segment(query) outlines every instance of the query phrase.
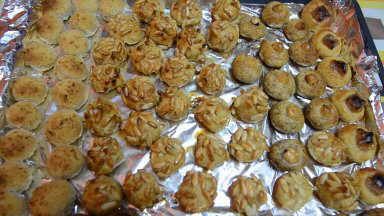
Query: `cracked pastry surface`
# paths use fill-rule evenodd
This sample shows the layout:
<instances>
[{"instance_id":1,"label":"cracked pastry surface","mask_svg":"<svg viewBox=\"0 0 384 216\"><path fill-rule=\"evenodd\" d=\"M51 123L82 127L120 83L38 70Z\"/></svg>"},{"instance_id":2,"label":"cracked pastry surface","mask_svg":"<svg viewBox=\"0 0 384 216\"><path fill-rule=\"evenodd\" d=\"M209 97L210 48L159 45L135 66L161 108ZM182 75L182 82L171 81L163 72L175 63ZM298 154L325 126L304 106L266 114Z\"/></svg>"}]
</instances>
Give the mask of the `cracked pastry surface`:
<instances>
[{"instance_id":1,"label":"cracked pastry surface","mask_svg":"<svg viewBox=\"0 0 384 216\"><path fill-rule=\"evenodd\" d=\"M296 89L296 93L301 96L307 98L312 98L319 97L323 95L324 95L326 88L326 83L320 74L315 71L310 70L306 70L299 73L295 78Z\"/></svg>"},{"instance_id":2,"label":"cracked pastry surface","mask_svg":"<svg viewBox=\"0 0 384 216\"><path fill-rule=\"evenodd\" d=\"M307 142L307 148L309 153L314 160L319 163L323 165L332 167L340 165L346 161L345 146L344 142L333 134L325 131L319 131L321 132L316 132L312 134L309 138Z\"/></svg>"},{"instance_id":3,"label":"cracked pastry surface","mask_svg":"<svg viewBox=\"0 0 384 216\"><path fill-rule=\"evenodd\" d=\"M123 123L120 129L120 133L126 142L127 145L133 146L139 148L146 148L151 146L153 142L157 140L160 136L163 127L158 120L156 120L151 112L131 112L127 120L123 122Z\"/></svg>"},{"instance_id":4,"label":"cracked pastry surface","mask_svg":"<svg viewBox=\"0 0 384 216\"><path fill-rule=\"evenodd\" d=\"M313 47L315 47L321 57L335 57L339 55L341 51L342 47L342 43L341 38L331 31L326 29L319 31L312 36L311 41Z\"/></svg>"},{"instance_id":5,"label":"cracked pastry surface","mask_svg":"<svg viewBox=\"0 0 384 216\"><path fill-rule=\"evenodd\" d=\"M58 41L60 49L64 54L75 55L84 56L89 51L90 47L90 43L83 32L79 30L69 30L64 32L60 35L59 40L60 41Z\"/></svg>"},{"instance_id":6,"label":"cracked pastry surface","mask_svg":"<svg viewBox=\"0 0 384 216\"><path fill-rule=\"evenodd\" d=\"M187 27L182 30L179 34L176 43L176 47L178 52L183 55L187 58L192 61L197 61L202 55L205 50L204 46L206 42L205 37L200 31L200 30L194 27Z\"/></svg>"},{"instance_id":7,"label":"cracked pastry surface","mask_svg":"<svg viewBox=\"0 0 384 216\"><path fill-rule=\"evenodd\" d=\"M265 6L262 12L261 16L264 23L265 23L272 28L280 28L289 21L289 19L290 13L288 7L284 4L276 1L272 1L265 5Z\"/></svg>"},{"instance_id":8,"label":"cracked pastry surface","mask_svg":"<svg viewBox=\"0 0 384 216\"><path fill-rule=\"evenodd\" d=\"M182 143L179 139L162 136L155 142L151 146L150 162L153 170L160 179L166 179L178 170L184 164L185 160L185 151L182 145Z\"/></svg>"},{"instance_id":9,"label":"cracked pastry surface","mask_svg":"<svg viewBox=\"0 0 384 216\"><path fill-rule=\"evenodd\" d=\"M269 150L267 145L266 138L260 131L250 127L244 129L240 128L232 135L230 143L228 147L229 148L229 152L237 161L242 162L251 162L259 159L265 152Z\"/></svg>"},{"instance_id":10,"label":"cracked pastry surface","mask_svg":"<svg viewBox=\"0 0 384 216\"><path fill-rule=\"evenodd\" d=\"M249 55L244 54L242 53L237 56L232 63L232 69L231 71L234 78L239 81L245 83L253 83L259 79L261 75L262 71L262 65L260 61L256 57Z\"/></svg>"},{"instance_id":11,"label":"cracked pastry surface","mask_svg":"<svg viewBox=\"0 0 384 216\"><path fill-rule=\"evenodd\" d=\"M134 174L129 171L126 176L124 181L123 188L124 192L129 203L133 205L141 210L151 207L161 200L163 197L163 192L161 188L154 175L144 170L139 170Z\"/></svg>"},{"instance_id":12,"label":"cracked pastry surface","mask_svg":"<svg viewBox=\"0 0 384 216\"><path fill-rule=\"evenodd\" d=\"M345 144L346 148L346 154L349 161L354 162L361 163L365 161L370 160L374 158L376 154L378 146L377 139L376 135L372 132L369 131L362 126L353 124L349 124L339 129L336 134Z\"/></svg>"},{"instance_id":13,"label":"cracked pastry surface","mask_svg":"<svg viewBox=\"0 0 384 216\"><path fill-rule=\"evenodd\" d=\"M39 143L36 137L30 132L26 130L22 129L15 129L8 132L0 138L0 156L4 161L12 160L10 161L17 160L23 160L27 159L33 155L38 147Z\"/></svg>"},{"instance_id":14,"label":"cracked pastry surface","mask_svg":"<svg viewBox=\"0 0 384 216\"><path fill-rule=\"evenodd\" d=\"M318 53L311 43L307 41L295 41L290 47L288 51L289 53L290 59L292 60L299 65L304 66L308 66L313 65L317 63L318 55Z\"/></svg>"},{"instance_id":15,"label":"cracked pastry surface","mask_svg":"<svg viewBox=\"0 0 384 216\"><path fill-rule=\"evenodd\" d=\"M289 58L288 51L284 46L282 42L276 41L271 41L263 40L261 43L260 47L259 56L262 61L268 66L274 68L279 68L288 63Z\"/></svg>"},{"instance_id":16,"label":"cracked pastry surface","mask_svg":"<svg viewBox=\"0 0 384 216\"><path fill-rule=\"evenodd\" d=\"M215 21L209 26L208 31L208 38L207 43L209 47L215 51L223 53L228 53L232 51L236 46L238 42L239 36L239 27L235 24L228 21Z\"/></svg>"},{"instance_id":17,"label":"cracked pastry surface","mask_svg":"<svg viewBox=\"0 0 384 216\"><path fill-rule=\"evenodd\" d=\"M118 89L124 84L124 79L122 75L119 67L112 65L106 64L108 65L96 65L92 67L90 79L93 90L98 93L108 93L113 90Z\"/></svg>"},{"instance_id":18,"label":"cracked pastry surface","mask_svg":"<svg viewBox=\"0 0 384 216\"><path fill-rule=\"evenodd\" d=\"M93 138L90 149L87 151L86 158L87 165L88 169L94 172L96 176L103 175L111 174L114 170L124 158L121 148L119 144L115 138L111 137L96 137L98 138Z\"/></svg>"},{"instance_id":19,"label":"cracked pastry surface","mask_svg":"<svg viewBox=\"0 0 384 216\"><path fill-rule=\"evenodd\" d=\"M264 37L265 33L266 27L257 16L251 16L247 14L242 14L240 15L239 32L240 36L251 40L258 40L263 37Z\"/></svg>"},{"instance_id":20,"label":"cracked pastry surface","mask_svg":"<svg viewBox=\"0 0 384 216\"><path fill-rule=\"evenodd\" d=\"M56 147L52 153L48 157L46 164L47 171L50 176L54 178L59 178L68 179L72 178L78 174L81 170L85 163L85 160L79 148L75 146L71 146L67 145L68 146L60 146Z\"/></svg>"},{"instance_id":21,"label":"cracked pastry surface","mask_svg":"<svg viewBox=\"0 0 384 216\"><path fill-rule=\"evenodd\" d=\"M220 65L212 63L211 64L204 66L201 70L197 77L196 82L200 89L205 93L211 95L218 95L222 93L225 87L226 83L226 75L227 73Z\"/></svg>"},{"instance_id":22,"label":"cracked pastry surface","mask_svg":"<svg viewBox=\"0 0 384 216\"><path fill-rule=\"evenodd\" d=\"M323 98L314 98L310 103L305 109L305 115L306 119L310 122L311 126L318 130L323 130L335 127L338 124L339 120L339 114L335 106L329 99Z\"/></svg>"},{"instance_id":23,"label":"cracked pastry surface","mask_svg":"<svg viewBox=\"0 0 384 216\"><path fill-rule=\"evenodd\" d=\"M109 34L112 37L116 39L120 40L129 45L133 45L138 43L144 39L145 35L145 31L141 28L140 23L137 17L133 15L117 14L118 15L112 17L106 25L106 30Z\"/></svg>"},{"instance_id":24,"label":"cracked pastry surface","mask_svg":"<svg viewBox=\"0 0 384 216\"><path fill-rule=\"evenodd\" d=\"M53 72L57 78L61 80L66 79L70 79L83 80L87 78L89 74L87 67L86 67L84 62L80 57L73 55L66 55L59 57L54 68Z\"/></svg>"},{"instance_id":25,"label":"cracked pastry surface","mask_svg":"<svg viewBox=\"0 0 384 216\"><path fill-rule=\"evenodd\" d=\"M148 75L155 74L159 73L164 61L164 58L163 51L152 42L153 41L148 40L136 47L131 49L129 56L132 64L135 71L144 75Z\"/></svg>"},{"instance_id":26,"label":"cracked pastry surface","mask_svg":"<svg viewBox=\"0 0 384 216\"><path fill-rule=\"evenodd\" d=\"M107 215L119 207L120 207L123 196L121 187L118 182L111 177L107 176L99 176L89 181L88 180L84 188L84 192L81 201L82 205L83 205L89 214L96 215Z\"/></svg>"},{"instance_id":27,"label":"cracked pastry surface","mask_svg":"<svg viewBox=\"0 0 384 216\"><path fill-rule=\"evenodd\" d=\"M322 0L312 0L307 4L305 5L301 13L301 16L307 27L311 30L315 30L323 28L328 26L334 21L335 17L335 10L329 5Z\"/></svg>"},{"instance_id":28,"label":"cracked pastry surface","mask_svg":"<svg viewBox=\"0 0 384 216\"><path fill-rule=\"evenodd\" d=\"M62 18L65 19L69 16L72 10L72 7L71 0L43 0L41 3L42 10L43 14L47 14L57 16Z\"/></svg>"},{"instance_id":29,"label":"cracked pastry surface","mask_svg":"<svg viewBox=\"0 0 384 216\"><path fill-rule=\"evenodd\" d=\"M126 47L125 47L124 43L111 37L105 37L95 42L93 46L92 52L92 56L95 63L99 65L105 64L109 64L117 66L122 65L126 60L128 56L128 52Z\"/></svg>"},{"instance_id":30,"label":"cracked pastry surface","mask_svg":"<svg viewBox=\"0 0 384 216\"><path fill-rule=\"evenodd\" d=\"M196 25L200 24L202 17L202 11L199 3L195 0L176 0L172 5L170 10L170 14L173 19L175 19L178 25L183 27L187 26Z\"/></svg>"},{"instance_id":31,"label":"cracked pastry surface","mask_svg":"<svg viewBox=\"0 0 384 216\"><path fill-rule=\"evenodd\" d=\"M161 0L136 0L132 8L134 12L142 22L148 23L156 16L162 13L163 13L164 7L164 2Z\"/></svg>"},{"instance_id":32,"label":"cracked pastry surface","mask_svg":"<svg viewBox=\"0 0 384 216\"><path fill-rule=\"evenodd\" d=\"M359 195L360 200L369 205L375 205L384 202L384 174L381 170L373 168L364 168L360 169L354 173L354 181L353 183L360 196Z\"/></svg>"},{"instance_id":33,"label":"cracked pastry surface","mask_svg":"<svg viewBox=\"0 0 384 216\"><path fill-rule=\"evenodd\" d=\"M213 22L214 21L222 20L229 21L233 21L235 20L239 17L240 13L240 9L241 5L239 0L216 0L211 9L211 14Z\"/></svg>"},{"instance_id":34,"label":"cracked pastry surface","mask_svg":"<svg viewBox=\"0 0 384 216\"><path fill-rule=\"evenodd\" d=\"M186 85L191 82L196 72L194 64L188 61L188 60L185 56L181 55L177 55L172 57L171 57L166 60L160 72L160 79L164 82L169 86L174 87L182 87Z\"/></svg>"},{"instance_id":35,"label":"cracked pastry surface","mask_svg":"<svg viewBox=\"0 0 384 216\"><path fill-rule=\"evenodd\" d=\"M26 66L29 66L39 71L46 71L52 68L54 65L57 59L57 55L53 49L53 48L46 44L42 42L38 41L26 41L28 42L24 42L22 50L21 49L23 59Z\"/></svg>"},{"instance_id":36,"label":"cracked pastry surface","mask_svg":"<svg viewBox=\"0 0 384 216\"><path fill-rule=\"evenodd\" d=\"M272 108L270 111L270 117L272 125L279 131L283 133L298 133L303 128L304 124L304 117L303 112L299 106L288 101L282 101L272 106Z\"/></svg>"},{"instance_id":37,"label":"cracked pastry surface","mask_svg":"<svg viewBox=\"0 0 384 216\"><path fill-rule=\"evenodd\" d=\"M100 97L88 105L86 110L84 114L85 123L85 127L87 127L93 135L100 136L109 136L116 132L119 127L121 122L121 118L119 109L116 104L112 103L108 100Z\"/></svg>"},{"instance_id":38,"label":"cracked pastry surface","mask_svg":"<svg viewBox=\"0 0 384 216\"><path fill-rule=\"evenodd\" d=\"M76 197L76 192L74 188L68 181L64 180L53 180L47 183L44 183L39 186L33 191L31 199L29 201L29 205L30 211L32 215L64 215L71 214L74 204Z\"/></svg>"},{"instance_id":39,"label":"cracked pastry surface","mask_svg":"<svg viewBox=\"0 0 384 216\"><path fill-rule=\"evenodd\" d=\"M98 3L100 1L96 0L72 0L72 3L77 10L86 10L91 12L95 12L97 11L99 6Z\"/></svg>"},{"instance_id":40,"label":"cracked pastry surface","mask_svg":"<svg viewBox=\"0 0 384 216\"><path fill-rule=\"evenodd\" d=\"M175 195L176 199L183 211L189 213L193 213L202 212L207 210L214 205L214 200L217 195L217 181L215 177L205 172L188 171L184 177L182 182L178 190Z\"/></svg>"},{"instance_id":41,"label":"cracked pastry surface","mask_svg":"<svg viewBox=\"0 0 384 216\"><path fill-rule=\"evenodd\" d=\"M340 119L346 122L352 122L360 120L364 117L365 107L366 101L360 96L356 90L352 89L340 89L335 92L331 97L331 101L336 107L339 113Z\"/></svg>"},{"instance_id":42,"label":"cracked pastry surface","mask_svg":"<svg viewBox=\"0 0 384 216\"><path fill-rule=\"evenodd\" d=\"M52 96L53 100L58 107L64 108L73 109L77 110L78 109L84 105L88 99L88 86L80 81L75 80L71 79L66 79L56 83L54 87L52 89Z\"/></svg>"},{"instance_id":43,"label":"cracked pastry surface","mask_svg":"<svg viewBox=\"0 0 384 216\"><path fill-rule=\"evenodd\" d=\"M118 14L124 11L124 10L127 6L126 2L123 0L99 0L98 3L98 10L100 13L104 18L104 19L108 19L113 16Z\"/></svg>"},{"instance_id":44,"label":"cracked pastry surface","mask_svg":"<svg viewBox=\"0 0 384 216\"><path fill-rule=\"evenodd\" d=\"M235 98L232 107L232 113L239 119L244 122L253 123L261 121L267 113L269 109L268 100L268 96L264 93L262 89L257 87L252 87L247 90L241 90L241 95Z\"/></svg>"},{"instance_id":45,"label":"cracked pastry surface","mask_svg":"<svg viewBox=\"0 0 384 216\"><path fill-rule=\"evenodd\" d=\"M290 211L297 211L302 208L305 204L313 198L313 188L309 180L305 176L300 173L296 172L288 172L278 178L274 186L273 193L273 198L277 205L281 208L286 209Z\"/></svg>"},{"instance_id":46,"label":"cracked pastry surface","mask_svg":"<svg viewBox=\"0 0 384 216\"><path fill-rule=\"evenodd\" d=\"M357 200L359 196L358 192L357 192L352 183L352 178L348 174L341 172L330 172L324 173L320 176L316 178L315 185L317 189L316 194L320 201L327 207L335 209L341 211L350 211L356 209L358 204Z\"/></svg>"},{"instance_id":47,"label":"cracked pastry surface","mask_svg":"<svg viewBox=\"0 0 384 216\"><path fill-rule=\"evenodd\" d=\"M6 119L7 121L12 127L21 128L28 130L33 130L37 128L40 124L43 118L42 114L33 103L26 101L19 101L21 102L17 102L6 109L5 114Z\"/></svg>"},{"instance_id":48,"label":"cracked pastry surface","mask_svg":"<svg viewBox=\"0 0 384 216\"><path fill-rule=\"evenodd\" d=\"M283 31L286 37L290 40L296 42L294 41L299 41L304 39L308 36L309 32L309 30L305 23L302 19L293 19L289 21L288 22L283 28Z\"/></svg>"},{"instance_id":49,"label":"cracked pastry surface","mask_svg":"<svg viewBox=\"0 0 384 216\"><path fill-rule=\"evenodd\" d=\"M229 195L231 199L231 208L235 211L241 214L248 216L257 215L259 208L267 202L267 194L264 188L263 182L254 176L250 177L238 176L234 182L231 185L229 189Z\"/></svg>"},{"instance_id":50,"label":"cracked pastry surface","mask_svg":"<svg viewBox=\"0 0 384 216\"><path fill-rule=\"evenodd\" d=\"M184 91L181 89L173 87L169 87L166 91L161 93L160 96L160 101L156 108L156 113L161 117L168 120L174 121L178 121L184 119L188 115L190 107L191 107L191 100L190 96L186 95Z\"/></svg>"},{"instance_id":51,"label":"cracked pastry surface","mask_svg":"<svg viewBox=\"0 0 384 216\"><path fill-rule=\"evenodd\" d=\"M266 93L271 97L277 100L286 100L293 96L296 90L296 88L295 81L293 77L289 72L285 72L280 70L272 70L274 71L269 71L264 78L263 83L263 88Z\"/></svg>"},{"instance_id":52,"label":"cracked pastry surface","mask_svg":"<svg viewBox=\"0 0 384 216\"><path fill-rule=\"evenodd\" d=\"M52 144L56 146L67 145L74 143L78 139L79 139L82 134L83 130L83 126L82 119L75 111L71 110L64 109L56 112L49 116L45 124L44 134L46 139Z\"/></svg>"},{"instance_id":53,"label":"cracked pastry surface","mask_svg":"<svg viewBox=\"0 0 384 216\"><path fill-rule=\"evenodd\" d=\"M282 171L300 171L303 167L307 165L309 159L304 145L300 141L296 139L285 139L277 142L272 145L270 149L269 155L268 155L271 163L274 167Z\"/></svg>"},{"instance_id":54,"label":"cracked pastry surface","mask_svg":"<svg viewBox=\"0 0 384 216\"><path fill-rule=\"evenodd\" d=\"M36 25L35 23L36 32L40 38L44 41L49 44L57 44L58 39L61 33L63 32L64 28L64 24L62 20L58 17L54 15L50 15L46 14L41 17L41 18L37 20Z\"/></svg>"},{"instance_id":55,"label":"cracked pastry surface","mask_svg":"<svg viewBox=\"0 0 384 216\"><path fill-rule=\"evenodd\" d=\"M84 32L86 36L90 36L96 33L96 32L98 28L98 22L96 17L96 13L87 10L83 10L79 9L81 10L76 10L71 16L68 22L69 26L73 27L72 28L80 30Z\"/></svg>"},{"instance_id":56,"label":"cracked pastry surface","mask_svg":"<svg viewBox=\"0 0 384 216\"><path fill-rule=\"evenodd\" d=\"M27 212L27 208L26 203L22 196L16 194L11 192L5 191L0 191L0 212L2 212L3 216L4 216L25 215Z\"/></svg>"},{"instance_id":57,"label":"cracked pastry surface","mask_svg":"<svg viewBox=\"0 0 384 216\"><path fill-rule=\"evenodd\" d=\"M222 165L225 161L229 160L229 154L226 149L225 142L218 137L212 134L204 133L206 134L199 134L197 138L197 142L195 146L194 154L195 162L198 166L202 167L208 170L212 170Z\"/></svg>"},{"instance_id":58,"label":"cracked pastry surface","mask_svg":"<svg viewBox=\"0 0 384 216\"><path fill-rule=\"evenodd\" d=\"M125 83L121 88L121 97L126 106L136 111L140 111L152 108L152 107L156 106L159 100L159 96L153 81L150 78L142 76L136 76Z\"/></svg>"},{"instance_id":59,"label":"cracked pastry surface","mask_svg":"<svg viewBox=\"0 0 384 216\"><path fill-rule=\"evenodd\" d=\"M20 76L12 82L11 87L11 93L15 101L30 101L36 104L37 105L43 102L45 99L48 93L48 89L43 79L41 78L29 76Z\"/></svg>"},{"instance_id":60,"label":"cracked pastry surface","mask_svg":"<svg viewBox=\"0 0 384 216\"><path fill-rule=\"evenodd\" d=\"M22 162L20 161L7 161L0 165L0 180L1 178L0 186L3 190L17 192L22 192L28 189L32 182L33 178L32 174L32 170Z\"/></svg>"},{"instance_id":61,"label":"cracked pastry surface","mask_svg":"<svg viewBox=\"0 0 384 216\"><path fill-rule=\"evenodd\" d=\"M323 78L326 82L329 87L334 88L339 88L343 87L349 83L351 79L352 75L351 69L349 64L342 58L338 57L328 57L326 58L325 58L318 64L317 71Z\"/></svg>"},{"instance_id":62,"label":"cracked pastry surface","mask_svg":"<svg viewBox=\"0 0 384 216\"><path fill-rule=\"evenodd\" d=\"M231 116L229 108L227 104L223 99L216 97L204 97L200 99L198 106L197 106L194 111L196 121L210 131L214 133L221 130L227 125L229 121Z\"/></svg>"},{"instance_id":63,"label":"cracked pastry surface","mask_svg":"<svg viewBox=\"0 0 384 216\"><path fill-rule=\"evenodd\" d=\"M168 48L172 46L176 38L177 34L177 22L170 17L160 14L162 15L157 16L153 19L151 21L149 25L147 33L149 38L156 43L156 44L161 45L168 47Z\"/></svg>"}]
</instances>

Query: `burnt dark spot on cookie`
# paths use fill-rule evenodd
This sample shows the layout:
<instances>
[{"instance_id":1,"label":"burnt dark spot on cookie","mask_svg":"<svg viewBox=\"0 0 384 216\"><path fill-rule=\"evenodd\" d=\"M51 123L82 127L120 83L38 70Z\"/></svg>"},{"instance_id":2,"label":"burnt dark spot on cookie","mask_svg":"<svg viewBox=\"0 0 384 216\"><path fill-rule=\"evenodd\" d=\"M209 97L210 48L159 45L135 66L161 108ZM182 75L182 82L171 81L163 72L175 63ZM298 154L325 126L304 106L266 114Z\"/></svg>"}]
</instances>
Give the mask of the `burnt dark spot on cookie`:
<instances>
[{"instance_id":1,"label":"burnt dark spot on cookie","mask_svg":"<svg viewBox=\"0 0 384 216\"><path fill-rule=\"evenodd\" d=\"M380 173L378 173L372 176L373 177L368 178L366 183L368 187L371 191L377 195L380 195L384 193L384 175Z\"/></svg>"},{"instance_id":2,"label":"burnt dark spot on cookie","mask_svg":"<svg viewBox=\"0 0 384 216\"><path fill-rule=\"evenodd\" d=\"M305 30L305 26L304 22L299 22L295 24L295 28L300 31L301 31Z\"/></svg>"},{"instance_id":3,"label":"burnt dark spot on cookie","mask_svg":"<svg viewBox=\"0 0 384 216\"><path fill-rule=\"evenodd\" d=\"M363 129L359 128L356 133L356 139L360 147L361 146L369 146L373 144L374 142L374 133L372 132L368 132Z\"/></svg>"},{"instance_id":4,"label":"burnt dark spot on cookie","mask_svg":"<svg viewBox=\"0 0 384 216\"><path fill-rule=\"evenodd\" d=\"M365 104L365 100L361 99L357 94L354 94L347 98L346 103L351 112L357 112L361 110Z\"/></svg>"},{"instance_id":5,"label":"burnt dark spot on cookie","mask_svg":"<svg viewBox=\"0 0 384 216\"><path fill-rule=\"evenodd\" d=\"M321 6L312 11L312 16L317 22L321 22L325 20L330 17L331 17L331 15L328 10L324 5Z\"/></svg>"},{"instance_id":6,"label":"burnt dark spot on cookie","mask_svg":"<svg viewBox=\"0 0 384 216\"><path fill-rule=\"evenodd\" d=\"M331 34L327 34L322 40L323 44L327 47L332 50L333 49L338 46L339 42L339 41L335 36Z\"/></svg>"},{"instance_id":7,"label":"burnt dark spot on cookie","mask_svg":"<svg viewBox=\"0 0 384 216\"><path fill-rule=\"evenodd\" d=\"M330 65L333 71L335 71L342 76L346 74L348 69L348 67L347 63L343 61L334 60L330 62Z\"/></svg>"}]
</instances>

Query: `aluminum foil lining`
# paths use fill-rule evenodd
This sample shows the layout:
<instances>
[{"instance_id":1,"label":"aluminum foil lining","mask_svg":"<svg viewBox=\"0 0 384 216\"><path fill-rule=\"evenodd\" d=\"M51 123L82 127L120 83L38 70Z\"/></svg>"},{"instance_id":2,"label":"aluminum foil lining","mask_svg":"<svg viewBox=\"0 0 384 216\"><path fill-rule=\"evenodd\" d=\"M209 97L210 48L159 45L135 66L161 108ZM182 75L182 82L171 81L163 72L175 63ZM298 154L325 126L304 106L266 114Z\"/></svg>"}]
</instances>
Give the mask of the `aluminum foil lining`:
<instances>
[{"instance_id":1,"label":"aluminum foil lining","mask_svg":"<svg viewBox=\"0 0 384 216\"><path fill-rule=\"evenodd\" d=\"M192 215L198 216L237 215L230 210L230 200L227 194L227 190L235 178L240 175L247 176L255 175L264 183L268 196L268 202L260 208L260 215L338 215L337 211L324 207L315 197L299 211L292 214L276 207L272 199L273 186L277 178L284 173L272 169L265 155L253 163L239 163L232 160L209 172L217 178L218 186L218 194L211 209L206 212ZM36 76L43 76L51 87L55 82L49 75L44 75L31 69L15 67L15 56L18 50L22 45L22 39L29 24L29 20L34 3L30 0L5 0L0 19L0 79L2 83L0 87L0 110L5 108L13 102L9 92L9 83L13 78L26 73ZM186 119L176 124L163 121L167 126L164 134L181 140L187 153L185 164L178 172L160 183L165 192L164 200L153 207L142 212L129 205L124 204L124 215L187 215L180 210L173 196L187 171L192 170L203 170L194 164L193 147L196 142L196 135L202 131L191 112ZM382 85L378 75L378 68L376 56L369 55L370 50L362 50L358 59L357 79L365 84L369 89L371 93L369 97L380 135L384 139L384 111L380 99L380 92ZM300 133L287 135L277 132L269 123L267 118L258 124L246 124L233 118L227 127L217 134L228 144L232 134L240 127L255 127L262 131L267 137L268 145L285 138L299 138L304 144L313 131L307 124ZM122 183L128 170L135 172L139 169L145 169L152 172L149 160L150 151L143 151L126 146L123 140L114 134L123 149L125 158L112 175L115 179ZM44 162L52 147L44 141L41 131L35 131L36 135L43 141L41 151L29 160L25 162L35 169L35 179L29 190L23 194L26 198L30 197L33 190L37 185L50 180L44 170ZM261 42L257 41L250 42L240 39L238 44L231 56L224 58L211 50L206 53L207 62L219 63L224 68L228 70L234 58L240 53L257 54ZM382 166L381 160L373 160L360 165L352 164L331 168L318 165L313 162L303 169L303 173L311 179L325 172L336 171L344 171L350 173L361 167ZM240 85L228 75L225 91L220 97L231 105L234 97L239 95L242 89L246 89L254 85ZM71 181L79 192L79 197L88 179L94 178L94 174L84 168L81 173ZM350 0L336 0L335 2L342 14L353 14L346 21L356 24L357 20L353 13L352 5ZM203 10L203 18L201 30L205 33L211 19L209 10L214 0L200 0ZM273 30L268 28L265 39L283 41L287 48L291 42L286 40L281 30ZM242 11L246 13L259 16L263 6L258 4L242 4ZM119 106L123 119L127 118L130 111L124 104L119 95L115 95L110 99ZM82 151L86 152L92 137L87 131L79 141ZM48 116L56 111L56 107L49 99L40 107ZM183 88L195 98L203 95L197 88L194 82ZM281 69L295 75L303 69L288 63ZM288 5L292 13L292 18L296 18L303 5L290 3ZM300 97L292 97L291 101L303 107L311 101ZM351 215L359 213L364 209L384 206L384 205L368 206L361 205ZM104 35L101 27L89 41L95 40ZM77 202L73 214L86 213ZM154 76L159 91L164 91L165 85ZM124 74L126 80L133 76L128 65ZM93 101L97 97L97 93L91 92L89 101ZM165 50L166 56L174 55L174 49ZM360 29L355 29L354 37L361 37ZM91 63L90 58L86 55L85 60L89 69ZM9 130L9 125L0 129L2 134ZM332 94L332 89L327 89L327 95ZM128 6L124 12L132 13ZM100 23L104 23L102 18L98 16ZM84 107L78 112L83 115ZM266 73L268 69L264 68L262 73ZM130 6L134 0L128 0ZM170 14L168 9L165 14ZM201 64L196 66L201 69ZM364 43L360 40L362 47Z\"/></svg>"}]
</instances>

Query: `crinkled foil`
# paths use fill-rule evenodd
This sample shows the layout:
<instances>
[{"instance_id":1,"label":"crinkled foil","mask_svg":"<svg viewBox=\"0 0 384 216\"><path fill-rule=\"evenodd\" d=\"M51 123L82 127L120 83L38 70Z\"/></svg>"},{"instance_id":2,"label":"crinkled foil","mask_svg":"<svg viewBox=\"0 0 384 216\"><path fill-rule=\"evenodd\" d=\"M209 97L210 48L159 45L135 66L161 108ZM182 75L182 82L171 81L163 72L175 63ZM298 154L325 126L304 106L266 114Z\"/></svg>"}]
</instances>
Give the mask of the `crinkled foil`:
<instances>
[{"instance_id":1,"label":"crinkled foil","mask_svg":"<svg viewBox=\"0 0 384 216\"><path fill-rule=\"evenodd\" d=\"M268 202L260 208L260 215L338 215L337 211L324 207L315 197L298 212L290 213L276 207L272 199L273 186L277 178L284 173L272 169L265 155L253 163L239 163L233 160L229 161L210 172L218 181L217 195L213 207L206 212L192 215L212 216L217 215L235 215L230 209L230 201L227 191L234 178L240 175L247 176L254 175L263 181L268 195ZM9 94L9 81L20 74L20 70L14 70L16 50L22 46L21 42L25 31L28 26L28 21L33 4L32 0L5 0L0 19L0 79L2 83L0 87L0 109L4 109L12 100ZM140 212L132 206L123 206L122 215L170 215L174 216L185 215L179 208L173 196L187 171L192 170L203 170L194 164L193 150L196 140L196 135L203 130L196 122L191 112L186 119L176 124L165 122L167 126L164 134L181 140L187 153L185 164L178 172L160 183L165 192L164 200L144 212ZM378 68L376 56L370 56L371 50L359 50L355 78L366 85L370 91L369 97L373 112L371 120L376 118L377 130L374 124L365 123L371 129L377 131L384 139L384 110L380 100L380 92L382 85L378 75ZM267 118L258 124L246 124L233 118L227 127L218 134L228 144L232 134L240 127L255 127L262 131L268 138L268 145L285 138L299 138L304 144L313 131L307 124L300 133L287 135L274 131ZM122 183L128 170L135 172L139 169L152 170L149 162L150 152L139 150L126 146L120 137L115 135L124 151L125 159L115 171L113 175L115 179ZM342 19L338 20L344 28L335 30L345 32L347 39L354 38L362 48L364 44L361 38L361 33L350 0L336 0L336 4L340 10ZM224 58L211 50L206 53L207 61L218 63L228 71L235 56L240 53L257 54L259 47L260 41L249 42L241 39L231 56ZM313 162L303 169L303 173L311 179L325 172L334 171L344 171L351 173L360 167L381 166L381 160L373 160L360 165L352 164L331 168L318 165ZM36 168L34 183L24 195L28 198L35 187L43 182L50 181L44 171L44 163L46 156L51 150L48 144L43 142L40 154L27 161L30 166ZM241 90L248 88L252 85L240 85L232 80L228 74L225 91L220 97L231 105L234 97L239 95ZM94 178L94 174L84 168L80 174L71 181L79 192L79 199L87 180ZM203 20L201 28L204 33L211 20L209 9L214 0L200 0L203 8ZM284 42L287 48L291 42L286 40L281 30L268 29L265 38L269 40L278 40ZM263 6L256 4L242 4L242 12L259 16ZM131 111L125 107L119 95L114 95L111 100L118 105L125 120ZM92 137L87 131L79 141L82 151L86 152ZM49 115L58 110L53 103L48 99L41 109ZM183 88L194 98L202 96L194 83ZM292 18L297 17L303 5L290 3L288 5L292 13ZM295 75L303 69L288 63L282 69ZM291 101L303 107L311 101L300 97L292 97ZM358 210L354 211L350 215L356 214L365 209L384 206L384 204L374 206L368 206L360 205ZM85 213L77 201L73 214ZM159 91L165 90L165 85L157 79L156 84ZM133 76L128 66L127 73L124 74L127 79ZM165 50L167 56L173 55L174 49ZM98 96L92 91L89 101L93 100ZM102 33L100 29L91 41L101 36ZM6 124L1 131L3 135L9 128ZM44 140L41 131L37 131L36 135ZM88 55L85 60L89 67L91 62ZM32 75L41 76L38 72L28 71ZM52 86L52 80L47 78L47 85ZM332 94L332 89L327 89L327 95ZM263 68L263 73L267 73L267 68ZM131 14L131 10L127 8L126 12ZM83 114L84 108L78 113ZM196 66L201 69L201 64ZM128 3L132 5L133 0Z\"/></svg>"}]
</instances>

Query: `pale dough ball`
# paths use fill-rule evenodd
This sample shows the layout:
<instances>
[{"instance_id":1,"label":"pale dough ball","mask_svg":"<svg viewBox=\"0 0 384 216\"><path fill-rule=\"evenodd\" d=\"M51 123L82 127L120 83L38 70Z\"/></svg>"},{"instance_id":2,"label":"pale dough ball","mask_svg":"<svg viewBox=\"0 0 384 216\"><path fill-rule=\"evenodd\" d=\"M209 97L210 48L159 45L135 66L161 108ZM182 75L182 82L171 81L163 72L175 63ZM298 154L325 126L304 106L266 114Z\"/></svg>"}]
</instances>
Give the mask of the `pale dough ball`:
<instances>
[{"instance_id":1,"label":"pale dough ball","mask_svg":"<svg viewBox=\"0 0 384 216\"><path fill-rule=\"evenodd\" d=\"M255 57L248 55L242 53L237 56L232 63L232 74L235 79L241 82L246 83L253 83L257 81L260 77L262 72L262 65L260 61Z\"/></svg>"}]
</instances>

